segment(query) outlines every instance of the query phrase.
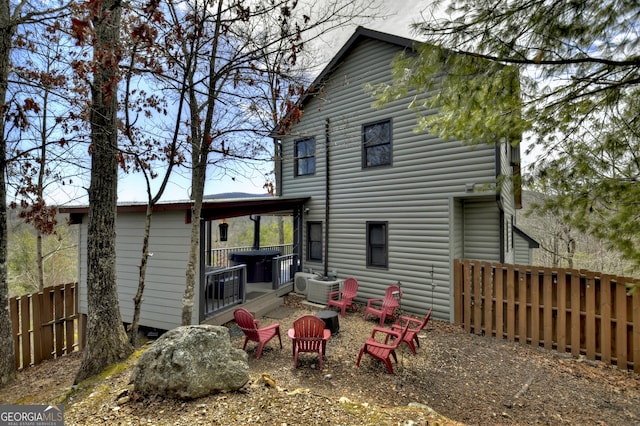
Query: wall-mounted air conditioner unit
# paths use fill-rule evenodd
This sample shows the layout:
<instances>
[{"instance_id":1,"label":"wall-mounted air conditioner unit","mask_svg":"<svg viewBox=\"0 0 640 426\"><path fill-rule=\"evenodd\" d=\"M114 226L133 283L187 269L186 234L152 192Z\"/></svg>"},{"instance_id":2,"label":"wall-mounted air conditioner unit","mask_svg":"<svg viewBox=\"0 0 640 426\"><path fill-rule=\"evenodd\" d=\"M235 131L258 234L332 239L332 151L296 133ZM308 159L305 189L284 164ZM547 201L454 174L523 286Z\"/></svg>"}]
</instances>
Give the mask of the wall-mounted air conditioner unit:
<instances>
[{"instance_id":1,"label":"wall-mounted air conditioner unit","mask_svg":"<svg viewBox=\"0 0 640 426\"><path fill-rule=\"evenodd\" d=\"M340 290L342 282L341 280L325 280L310 278L307 282L307 300L311 302L316 303L323 305L327 305L328 301L328 296L330 292Z\"/></svg>"},{"instance_id":2,"label":"wall-mounted air conditioner unit","mask_svg":"<svg viewBox=\"0 0 640 426\"><path fill-rule=\"evenodd\" d=\"M307 295L308 283L307 285L309 279L319 277L315 274L311 273L300 272L296 272L294 279L294 291L300 294Z\"/></svg>"}]
</instances>

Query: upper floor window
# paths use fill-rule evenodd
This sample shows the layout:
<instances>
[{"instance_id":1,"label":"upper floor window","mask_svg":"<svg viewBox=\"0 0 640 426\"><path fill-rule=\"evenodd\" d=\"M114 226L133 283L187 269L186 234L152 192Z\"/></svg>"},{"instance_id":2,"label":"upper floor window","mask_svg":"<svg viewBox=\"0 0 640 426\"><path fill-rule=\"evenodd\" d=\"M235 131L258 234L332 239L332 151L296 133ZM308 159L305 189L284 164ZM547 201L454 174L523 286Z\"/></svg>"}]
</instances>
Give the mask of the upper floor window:
<instances>
[{"instance_id":1,"label":"upper floor window","mask_svg":"<svg viewBox=\"0 0 640 426\"><path fill-rule=\"evenodd\" d=\"M295 176L311 175L315 173L315 138L308 138L295 141Z\"/></svg>"},{"instance_id":2,"label":"upper floor window","mask_svg":"<svg viewBox=\"0 0 640 426\"><path fill-rule=\"evenodd\" d=\"M387 232L388 226L387 222L366 222L367 232L366 236L367 254L367 267L373 267L388 268L388 243Z\"/></svg>"},{"instance_id":3,"label":"upper floor window","mask_svg":"<svg viewBox=\"0 0 640 426\"><path fill-rule=\"evenodd\" d=\"M379 122L363 125L363 167L373 167L391 164L391 119Z\"/></svg>"}]
</instances>

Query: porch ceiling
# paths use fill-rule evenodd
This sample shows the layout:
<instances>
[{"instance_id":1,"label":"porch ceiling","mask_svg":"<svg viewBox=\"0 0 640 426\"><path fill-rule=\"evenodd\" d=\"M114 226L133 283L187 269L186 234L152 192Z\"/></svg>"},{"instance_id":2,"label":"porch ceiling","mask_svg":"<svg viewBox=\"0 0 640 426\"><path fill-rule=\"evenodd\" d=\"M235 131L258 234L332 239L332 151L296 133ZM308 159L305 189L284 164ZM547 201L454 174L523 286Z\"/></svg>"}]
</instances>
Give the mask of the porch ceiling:
<instances>
[{"instance_id":1,"label":"porch ceiling","mask_svg":"<svg viewBox=\"0 0 640 426\"><path fill-rule=\"evenodd\" d=\"M289 213L296 208L301 208L310 197L296 198L285 198L272 197L268 198L250 199L205 200L203 204L202 214L202 218L206 220L210 220L259 214L284 212Z\"/></svg>"}]
</instances>

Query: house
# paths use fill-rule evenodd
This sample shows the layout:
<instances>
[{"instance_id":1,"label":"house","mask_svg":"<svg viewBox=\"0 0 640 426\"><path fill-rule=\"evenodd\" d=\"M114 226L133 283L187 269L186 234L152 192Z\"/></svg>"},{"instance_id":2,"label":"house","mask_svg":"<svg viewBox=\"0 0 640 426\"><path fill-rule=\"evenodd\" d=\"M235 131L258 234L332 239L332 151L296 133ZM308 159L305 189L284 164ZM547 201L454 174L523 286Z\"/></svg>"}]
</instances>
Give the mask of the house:
<instances>
[{"instance_id":1,"label":"house","mask_svg":"<svg viewBox=\"0 0 640 426\"><path fill-rule=\"evenodd\" d=\"M515 228L515 209L520 206L519 191L511 177L519 173L519 149L493 140L484 145L471 147L455 140L443 140L431 134L414 132L417 117L407 109L409 99L395 100L379 110L372 107L373 99L362 86L367 83L391 82L391 61L399 52L412 51L415 41L359 27L313 83L312 88L300 101L301 118L279 138L280 184L277 197L204 200L200 246L199 287L196 293L193 323L222 323L231 319L232 307L249 302L256 286L267 284L267 292L278 296L292 291L295 272L312 270L324 276L356 277L360 283L357 301L382 296L387 285L400 283L404 295L400 308L421 316L433 305L435 318L453 320L452 286L454 258L467 258L509 263L525 258L536 243ZM181 324L181 311L191 227L191 202L158 203L154 209L146 285L140 325L167 330ZM270 213L284 214L293 217L294 244L272 259L221 266L214 259L212 241L220 219ZM146 205L126 204L118 206L116 239L118 286L123 321L128 322L133 313L133 298L137 287ZM87 207L67 207L62 209L80 228L79 254L81 267L79 276L80 312L87 313L86 283ZM253 275L268 282L251 283L246 267L270 264L275 265L268 271Z\"/></svg>"},{"instance_id":2,"label":"house","mask_svg":"<svg viewBox=\"0 0 640 426\"><path fill-rule=\"evenodd\" d=\"M391 83L391 61L401 52L412 52L415 41L359 27L316 80L311 90L299 101L302 117L281 135L281 195L287 197L309 196L303 219L303 242L301 260L304 271L313 270L327 275L334 271L342 278L354 275L360 283L357 301L364 302L367 298L381 297L388 285L400 283L404 294L400 307L421 316L433 305L435 318L452 320L452 265L455 258L468 258L510 263L521 257L515 251L522 249L528 251L533 245L521 237L515 227L515 209L520 205L518 189L510 178L519 172L519 148L495 140L479 146L467 146L457 140L444 140L432 134L414 132L417 125L415 114L408 109L411 97L394 101L379 109L371 107L374 100L364 88L364 84Z\"/></svg>"}]
</instances>

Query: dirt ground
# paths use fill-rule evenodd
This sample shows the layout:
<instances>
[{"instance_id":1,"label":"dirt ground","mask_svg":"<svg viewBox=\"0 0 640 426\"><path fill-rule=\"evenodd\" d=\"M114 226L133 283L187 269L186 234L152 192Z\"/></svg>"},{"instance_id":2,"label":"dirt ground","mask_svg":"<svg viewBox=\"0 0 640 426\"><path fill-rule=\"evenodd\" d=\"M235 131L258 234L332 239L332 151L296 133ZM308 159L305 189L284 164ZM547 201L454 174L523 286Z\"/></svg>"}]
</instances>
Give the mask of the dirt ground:
<instances>
[{"instance_id":1,"label":"dirt ground","mask_svg":"<svg viewBox=\"0 0 640 426\"><path fill-rule=\"evenodd\" d=\"M284 348L279 348L276 338L267 345L260 360L255 359L255 344L249 343L250 382L238 392L222 393L191 401L181 401L141 397L133 393L128 383L133 362L112 370L113 374L68 391L80 361L79 355L64 357L20 372L17 382L0 390L0 403L59 403L64 397L65 425L92 425L97 423L127 425L150 424L165 425L242 425L246 424L287 425L339 424L344 425L449 425L460 424L483 425L497 424L640 425L640 376L595 362L549 351L464 333L459 327L441 321L432 321L420 336L421 346L416 357L403 345L398 352L399 361L395 375L387 374L383 364L365 356L358 369L355 364L360 347L376 324L375 320L363 321L361 309L340 319L340 332L332 337L327 346L327 355L322 371L318 370L317 355L301 354L299 367L294 370L290 343L285 334L296 318L307 313L315 313L322 308L308 306L295 296L288 296L277 318L261 318L261 325L280 322ZM229 326L233 346L242 348L243 337L232 322Z\"/></svg>"}]
</instances>

